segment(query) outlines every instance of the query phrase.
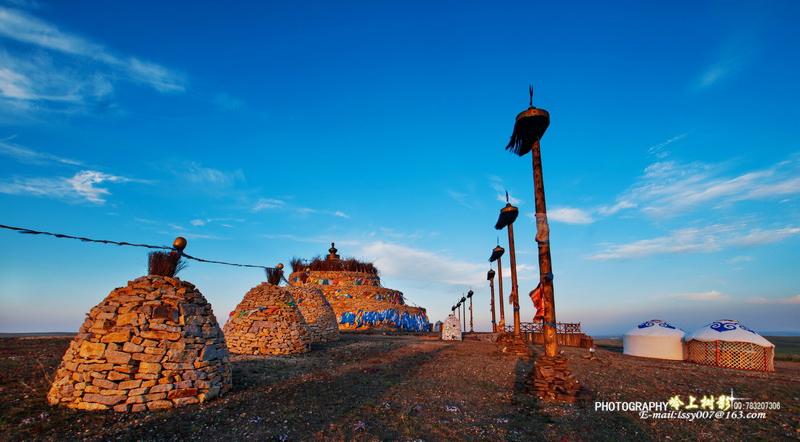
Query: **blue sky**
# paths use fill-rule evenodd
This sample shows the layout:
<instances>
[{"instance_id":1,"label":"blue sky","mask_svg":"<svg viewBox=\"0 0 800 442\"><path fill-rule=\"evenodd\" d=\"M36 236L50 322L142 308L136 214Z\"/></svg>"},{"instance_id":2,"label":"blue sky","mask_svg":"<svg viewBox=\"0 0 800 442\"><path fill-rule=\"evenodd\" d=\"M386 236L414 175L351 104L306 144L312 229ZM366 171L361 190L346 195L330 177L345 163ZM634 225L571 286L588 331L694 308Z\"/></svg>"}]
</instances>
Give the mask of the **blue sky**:
<instances>
[{"instance_id":1,"label":"blue sky","mask_svg":"<svg viewBox=\"0 0 800 442\"><path fill-rule=\"evenodd\" d=\"M94 238L163 245L180 235L188 239L187 253L201 258L264 265L323 254L334 240L341 254L376 261L385 285L403 291L409 300L428 309L430 320L443 319L463 292L474 289L476 329L489 330L487 259L498 238L507 249L507 235L493 229L507 189L521 213L515 226L523 321L535 312L527 296L538 276L530 156L519 158L504 151L517 113L528 107L527 85L535 85L534 104L551 112L551 126L542 141L558 321L580 322L589 334L622 333L645 319L659 318L691 331L715 319L731 318L759 331L800 331L800 142L797 77L800 6L795 2L672 2L664 4L576 2L565 5L468 2L261 2L235 6L213 2L50 2L17 0L0 3L0 224ZM19 234L2 229L0 241L0 332L77 330L88 310L114 289L146 272L146 250ZM223 318L264 275L257 270L191 262L180 276L196 284Z\"/></svg>"}]
</instances>

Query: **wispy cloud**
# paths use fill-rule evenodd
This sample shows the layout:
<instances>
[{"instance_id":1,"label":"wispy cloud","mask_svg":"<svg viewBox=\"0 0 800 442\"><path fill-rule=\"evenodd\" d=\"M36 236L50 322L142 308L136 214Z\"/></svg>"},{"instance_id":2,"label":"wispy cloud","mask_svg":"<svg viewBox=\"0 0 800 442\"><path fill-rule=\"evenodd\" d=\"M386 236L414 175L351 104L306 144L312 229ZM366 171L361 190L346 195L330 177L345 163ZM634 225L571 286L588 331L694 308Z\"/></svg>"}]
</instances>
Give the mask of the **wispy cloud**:
<instances>
[{"instance_id":1,"label":"wispy cloud","mask_svg":"<svg viewBox=\"0 0 800 442\"><path fill-rule=\"evenodd\" d=\"M475 207L471 197L469 195L455 191L450 189L446 189L446 193L457 202L461 205L469 209L475 210Z\"/></svg>"},{"instance_id":2,"label":"wispy cloud","mask_svg":"<svg viewBox=\"0 0 800 442\"><path fill-rule=\"evenodd\" d=\"M76 166L83 165L78 161L53 155L48 153L38 152L22 146L0 141L0 154L24 163L35 164L39 165L51 163L57 163Z\"/></svg>"},{"instance_id":3,"label":"wispy cloud","mask_svg":"<svg viewBox=\"0 0 800 442\"><path fill-rule=\"evenodd\" d=\"M728 225L722 224L717 224L706 227L700 228L689 228L674 230L667 236L651 239L640 240L625 244L611 245L606 245L603 251L591 255L587 258L596 260L644 258L648 256L662 254L703 253L711 253L734 247L753 247L781 241L790 237L800 235L800 228L789 226L770 230L760 229L747 229L745 224Z\"/></svg>"},{"instance_id":4,"label":"wispy cloud","mask_svg":"<svg viewBox=\"0 0 800 442\"><path fill-rule=\"evenodd\" d=\"M686 300L691 301L708 301L719 302L726 301L730 300L730 296L715 290L699 293L685 293L665 295L665 297L670 298Z\"/></svg>"},{"instance_id":5,"label":"wispy cloud","mask_svg":"<svg viewBox=\"0 0 800 442\"><path fill-rule=\"evenodd\" d=\"M237 183L244 182L245 178L244 174L241 169L229 171L224 171L214 168L205 167L196 162L186 162L179 173L182 178L187 182L204 185L210 185L214 187L230 187Z\"/></svg>"},{"instance_id":6,"label":"wispy cloud","mask_svg":"<svg viewBox=\"0 0 800 442\"><path fill-rule=\"evenodd\" d=\"M748 299L747 302L751 303L762 304L800 304L800 294L792 297L786 298L777 298L753 297Z\"/></svg>"},{"instance_id":7,"label":"wispy cloud","mask_svg":"<svg viewBox=\"0 0 800 442\"><path fill-rule=\"evenodd\" d=\"M257 212L266 210L289 211L300 215L317 214L328 215L348 219L351 217L340 211L323 210L315 209L293 205L281 200L265 198L260 198L252 209L253 212Z\"/></svg>"},{"instance_id":8,"label":"wispy cloud","mask_svg":"<svg viewBox=\"0 0 800 442\"><path fill-rule=\"evenodd\" d=\"M724 166L697 162L687 164L676 161L656 162L646 168L644 173L631 188L618 198L636 205L645 213L653 217L664 218L674 218L702 206L704 210L746 200L776 199L788 195L800 194L800 162L795 158L788 161L783 161L767 168L738 174L726 175Z\"/></svg>"},{"instance_id":9,"label":"wispy cloud","mask_svg":"<svg viewBox=\"0 0 800 442\"><path fill-rule=\"evenodd\" d=\"M690 88L695 91L701 91L713 87L734 76L746 68L752 61L757 52L757 34L748 29L741 29L736 33L728 38L728 39L709 63L701 71L694 81Z\"/></svg>"},{"instance_id":10,"label":"wispy cloud","mask_svg":"<svg viewBox=\"0 0 800 442\"><path fill-rule=\"evenodd\" d=\"M33 178L13 177L4 181L0 181L0 193L23 195L61 199L70 202L86 201L97 204L104 204L107 196L111 194L107 188L97 186L103 183L119 183L131 181L127 178L103 173L97 171L85 170L77 173L71 177L41 177Z\"/></svg>"},{"instance_id":11,"label":"wispy cloud","mask_svg":"<svg viewBox=\"0 0 800 442\"><path fill-rule=\"evenodd\" d=\"M727 261L728 263L732 263L747 262L754 261L754 258L751 256L738 256L733 258L732 258Z\"/></svg>"},{"instance_id":12,"label":"wispy cloud","mask_svg":"<svg viewBox=\"0 0 800 442\"><path fill-rule=\"evenodd\" d=\"M564 207L555 207L547 212L547 217L549 221L560 222L571 224L589 224L595 221L588 212L578 208ZM535 214L527 214L530 218L535 219Z\"/></svg>"},{"instance_id":13,"label":"wispy cloud","mask_svg":"<svg viewBox=\"0 0 800 442\"><path fill-rule=\"evenodd\" d=\"M25 52L12 53L7 50L0 52L1 65L0 72L0 94L6 103L10 101L25 107L26 103L50 106L54 103L81 103L98 100L108 96L113 92L114 84L121 79L133 83L149 87L161 93L184 92L186 83L182 75L161 65L132 56L115 53L103 45L63 30L56 26L20 10L0 6L0 36L27 45Z\"/></svg>"},{"instance_id":14,"label":"wispy cloud","mask_svg":"<svg viewBox=\"0 0 800 442\"><path fill-rule=\"evenodd\" d=\"M385 242L379 241L364 245L361 250L361 254L375 263L384 276L430 282L439 282L451 284L478 284L482 282L482 276L485 272L486 265L481 263L471 263L457 260L441 254Z\"/></svg>"},{"instance_id":15,"label":"wispy cloud","mask_svg":"<svg viewBox=\"0 0 800 442\"><path fill-rule=\"evenodd\" d=\"M674 137L668 140L652 146L648 147L648 153L655 156L660 159L662 159L668 156L669 152L664 150L664 146L665 147L670 144L683 138L688 134L685 133Z\"/></svg>"}]
</instances>

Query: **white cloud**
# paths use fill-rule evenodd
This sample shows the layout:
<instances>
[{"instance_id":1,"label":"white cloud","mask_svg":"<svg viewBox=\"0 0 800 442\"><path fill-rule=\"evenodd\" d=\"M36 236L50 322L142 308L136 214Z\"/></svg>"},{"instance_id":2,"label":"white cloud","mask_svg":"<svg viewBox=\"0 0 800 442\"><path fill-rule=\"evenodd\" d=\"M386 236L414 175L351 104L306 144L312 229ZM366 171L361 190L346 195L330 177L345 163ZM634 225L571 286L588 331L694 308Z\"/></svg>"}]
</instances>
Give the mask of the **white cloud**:
<instances>
[{"instance_id":1,"label":"white cloud","mask_svg":"<svg viewBox=\"0 0 800 442\"><path fill-rule=\"evenodd\" d=\"M595 222L590 213L582 209L567 207L557 207L547 211L547 216L549 221L561 222L569 224L589 224ZM532 218L536 219L534 214L528 214Z\"/></svg>"},{"instance_id":2,"label":"white cloud","mask_svg":"<svg viewBox=\"0 0 800 442\"><path fill-rule=\"evenodd\" d=\"M300 207L289 204L282 200L262 198L261 197L251 211L255 212L265 210L284 210L294 212L300 215L316 214L320 214L333 216L347 219L351 218L348 215L340 211L321 210L305 207Z\"/></svg>"},{"instance_id":3,"label":"white cloud","mask_svg":"<svg viewBox=\"0 0 800 442\"><path fill-rule=\"evenodd\" d=\"M252 210L255 212L265 210L284 208L287 204L283 201L274 199L267 199L263 198L258 200L258 201Z\"/></svg>"},{"instance_id":4,"label":"white cloud","mask_svg":"<svg viewBox=\"0 0 800 442\"><path fill-rule=\"evenodd\" d=\"M25 163L36 164L44 164L53 162L70 165L80 166L82 163L78 161L69 159L46 153L38 152L28 148L0 141L0 155L4 155Z\"/></svg>"},{"instance_id":5,"label":"white cloud","mask_svg":"<svg viewBox=\"0 0 800 442\"><path fill-rule=\"evenodd\" d=\"M711 253L733 247L752 247L780 241L795 235L800 235L800 228L788 227L769 230L757 229L746 230L746 224L736 224L730 225L716 224L701 228L688 228L675 230L668 236L651 239L640 240L625 244L613 245L606 245L603 250L588 257L596 260L641 258L659 254L699 253Z\"/></svg>"},{"instance_id":6,"label":"white cloud","mask_svg":"<svg viewBox=\"0 0 800 442\"><path fill-rule=\"evenodd\" d=\"M624 209L635 208L637 204L634 204L628 201L623 200L614 205L610 207L606 206L600 207L597 211L598 214L606 216L614 214Z\"/></svg>"},{"instance_id":7,"label":"white cloud","mask_svg":"<svg viewBox=\"0 0 800 442\"><path fill-rule=\"evenodd\" d=\"M686 293L666 295L666 297L671 298L687 300L692 301L726 301L730 300L730 296L715 290L699 293Z\"/></svg>"},{"instance_id":8,"label":"white cloud","mask_svg":"<svg viewBox=\"0 0 800 442\"><path fill-rule=\"evenodd\" d=\"M364 245L361 250L361 255L374 262L384 276L412 280L463 285L468 284L481 284L486 271L486 265L455 260L447 256L427 251L379 241Z\"/></svg>"},{"instance_id":9,"label":"white cloud","mask_svg":"<svg viewBox=\"0 0 800 442\"><path fill-rule=\"evenodd\" d=\"M668 156L670 152L664 151L664 147L671 143L679 140L683 138L689 134L681 134L666 141L649 147L648 149L648 153L655 156L660 159L662 159Z\"/></svg>"},{"instance_id":10,"label":"white cloud","mask_svg":"<svg viewBox=\"0 0 800 442\"><path fill-rule=\"evenodd\" d=\"M753 297L748 299L747 302L751 303L762 304L800 304L800 294L795 296L787 298L777 298L779 299L760 297Z\"/></svg>"},{"instance_id":11,"label":"white cloud","mask_svg":"<svg viewBox=\"0 0 800 442\"><path fill-rule=\"evenodd\" d=\"M19 10L0 6L0 36L27 45L26 49L10 52L9 45L0 54L0 96L5 104L27 109L62 110L64 104L79 105L104 99L113 92L115 83L121 80L149 87L161 93L184 92L186 83L181 75L161 65L132 56L116 54L102 45L63 30L52 24Z\"/></svg>"},{"instance_id":12,"label":"white cloud","mask_svg":"<svg viewBox=\"0 0 800 442\"><path fill-rule=\"evenodd\" d=\"M754 258L751 256L738 256L728 260L729 263L747 262L754 261Z\"/></svg>"},{"instance_id":13,"label":"white cloud","mask_svg":"<svg viewBox=\"0 0 800 442\"><path fill-rule=\"evenodd\" d=\"M690 212L699 208L708 209L732 204L739 201L774 199L794 194L800 194L800 161L783 161L765 169L724 176L724 166L697 162L687 164L674 161L663 161L654 163L645 169L644 173L634 185L621 195L619 199L642 208L643 212L653 217L662 218L673 218Z\"/></svg>"},{"instance_id":14,"label":"white cloud","mask_svg":"<svg viewBox=\"0 0 800 442\"><path fill-rule=\"evenodd\" d=\"M96 186L105 182L114 183L131 181L130 179L95 171L85 170L77 173L71 177L52 177L26 178L14 177L4 182L0 181L0 193L37 196L60 199L72 202L84 200L97 204L102 204L106 202L105 197L110 194L109 189Z\"/></svg>"},{"instance_id":15,"label":"white cloud","mask_svg":"<svg viewBox=\"0 0 800 442\"><path fill-rule=\"evenodd\" d=\"M461 205L469 209L476 209L469 195L463 193L457 192L453 190L447 189L446 191L448 195Z\"/></svg>"},{"instance_id":16,"label":"white cloud","mask_svg":"<svg viewBox=\"0 0 800 442\"><path fill-rule=\"evenodd\" d=\"M238 183L245 181L245 176L241 169L229 171L224 171L214 168L205 167L196 162L185 162L183 168L177 173L181 178L187 182L215 188L229 188Z\"/></svg>"}]
</instances>

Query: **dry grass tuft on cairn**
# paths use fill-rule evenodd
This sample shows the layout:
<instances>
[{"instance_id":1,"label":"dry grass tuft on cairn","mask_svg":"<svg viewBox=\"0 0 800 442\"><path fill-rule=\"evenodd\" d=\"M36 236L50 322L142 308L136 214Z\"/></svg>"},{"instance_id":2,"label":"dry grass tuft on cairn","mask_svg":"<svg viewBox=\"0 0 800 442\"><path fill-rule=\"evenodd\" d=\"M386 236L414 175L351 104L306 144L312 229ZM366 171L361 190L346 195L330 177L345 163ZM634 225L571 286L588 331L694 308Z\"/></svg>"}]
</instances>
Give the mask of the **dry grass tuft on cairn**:
<instances>
[{"instance_id":1,"label":"dry grass tuft on cairn","mask_svg":"<svg viewBox=\"0 0 800 442\"><path fill-rule=\"evenodd\" d=\"M224 327L225 338L230 352L239 354L262 355L280 355L296 353L304 353L310 350L311 338L307 325L292 295L282 287L264 282L248 292L233 312L232 317Z\"/></svg>"},{"instance_id":2,"label":"dry grass tuft on cairn","mask_svg":"<svg viewBox=\"0 0 800 442\"><path fill-rule=\"evenodd\" d=\"M204 402L230 390L232 383L225 339L205 298L191 283L170 277L151 275L133 280L125 287L115 289L99 304L91 310L63 358L47 397L51 404L87 410L141 411L175 407Z\"/></svg>"},{"instance_id":3,"label":"dry grass tuft on cairn","mask_svg":"<svg viewBox=\"0 0 800 442\"><path fill-rule=\"evenodd\" d=\"M175 277L180 271L186 267L186 262L181 259L181 254L174 251L170 252L155 251L150 253L149 252L148 267L148 274L169 277Z\"/></svg>"}]
</instances>

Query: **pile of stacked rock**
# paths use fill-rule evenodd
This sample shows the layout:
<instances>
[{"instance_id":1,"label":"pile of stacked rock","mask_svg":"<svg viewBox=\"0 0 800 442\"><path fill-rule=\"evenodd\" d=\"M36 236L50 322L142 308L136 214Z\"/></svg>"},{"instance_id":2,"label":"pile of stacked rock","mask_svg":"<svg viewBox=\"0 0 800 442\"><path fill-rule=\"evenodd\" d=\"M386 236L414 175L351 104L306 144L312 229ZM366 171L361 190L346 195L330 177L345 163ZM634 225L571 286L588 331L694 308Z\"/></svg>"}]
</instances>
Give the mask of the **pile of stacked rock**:
<instances>
[{"instance_id":1,"label":"pile of stacked rock","mask_svg":"<svg viewBox=\"0 0 800 442\"><path fill-rule=\"evenodd\" d=\"M139 411L174 407L203 402L231 389L231 374L225 340L209 304L201 293L192 284L177 278L149 275L128 283L127 287L117 288L87 314L87 318L64 356L47 397L51 404L62 404L72 408L91 410Z\"/></svg>"},{"instance_id":2,"label":"pile of stacked rock","mask_svg":"<svg viewBox=\"0 0 800 442\"><path fill-rule=\"evenodd\" d=\"M462 340L461 324L459 320L455 315L456 314L451 313L445 321L442 326L441 330L441 334L442 340Z\"/></svg>"},{"instance_id":3,"label":"pile of stacked rock","mask_svg":"<svg viewBox=\"0 0 800 442\"><path fill-rule=\"evenodd\" d=\"M308 327L311 339L311 342L326 342L340 339L340 334L338 328L336 315L333 309L321 291L315 288L296 285L285 288L287 289L296 301L298 307Z\"/></svg>"},{"instance_id":4,"label":"pile of stacked rock","mask_svg":"<svg viewBox=\"0 0 800 442\"><path fill-rule=\"evenodd\" d=\"M299 353L304 353L310 350L311 338L307 325L291 293L283 287L265 282L250 290L236 308L224 328L225 337L230 352L239 354L262 355L277 355Z\"/></svg>"},{"instance_id":5,"label":"pile of stacked rock","mask_svg":"<svg viewBox=\"0 0 800 442\"><path fill-rule=\"evenodd\" d=\"M333 244L328 255L322 262L312 262L308 269L295 268L289 279L290 284L296 284L321 290L335 312L339 330L356 330L373 329L419 331L427 331L430 327L425 308L406 306L402 292L382 287L380 277L374 272L349 270L346 264L353 261L341 261ZM374 268L371 264L361 264L365 267ZM316 267L327 270L312 270Z\"/></svg>"}]
</instances>

